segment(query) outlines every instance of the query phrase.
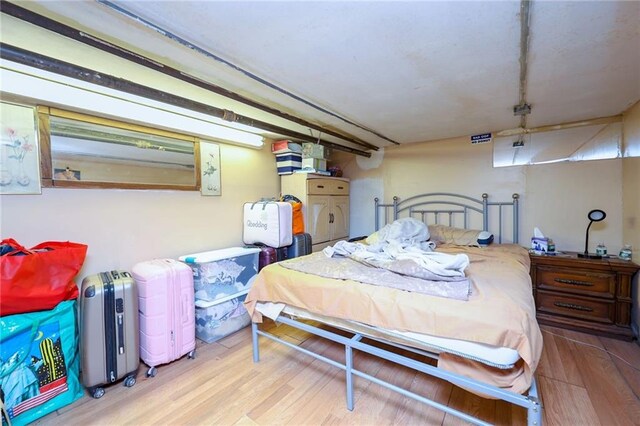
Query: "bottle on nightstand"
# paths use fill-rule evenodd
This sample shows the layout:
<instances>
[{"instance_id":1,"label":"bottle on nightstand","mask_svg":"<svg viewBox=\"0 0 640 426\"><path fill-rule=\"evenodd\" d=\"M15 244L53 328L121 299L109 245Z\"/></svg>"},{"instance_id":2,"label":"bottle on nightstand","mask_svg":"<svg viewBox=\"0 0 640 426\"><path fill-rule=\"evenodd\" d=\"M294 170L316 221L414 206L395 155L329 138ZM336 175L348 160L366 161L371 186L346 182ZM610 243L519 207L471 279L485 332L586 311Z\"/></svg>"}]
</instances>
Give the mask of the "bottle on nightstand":
<instances>
[{"instance_id":1,"label":"bottle on nightstand","mask_svg":"<svg viewBox=\"0 0 640 426\"><path fill-rule=\"evenodd\" d=\"M603 257L607 255L607 248L604 244L603 242L602 242L598 244L596 248L596 255L603 256Z\"/></svg>"},{"instance_id":2,"label":"bottle on nightstand","mask_svg":"<svg viewBox=\"0 0 640 426\"><path fill-rule=\"evenodd\" d=\"M621 249L621 250L619 254L619 258L623 260L626 260L631 261L632 259L632 249L631 245L627 244Z\"/></svg>"}]
</instances>

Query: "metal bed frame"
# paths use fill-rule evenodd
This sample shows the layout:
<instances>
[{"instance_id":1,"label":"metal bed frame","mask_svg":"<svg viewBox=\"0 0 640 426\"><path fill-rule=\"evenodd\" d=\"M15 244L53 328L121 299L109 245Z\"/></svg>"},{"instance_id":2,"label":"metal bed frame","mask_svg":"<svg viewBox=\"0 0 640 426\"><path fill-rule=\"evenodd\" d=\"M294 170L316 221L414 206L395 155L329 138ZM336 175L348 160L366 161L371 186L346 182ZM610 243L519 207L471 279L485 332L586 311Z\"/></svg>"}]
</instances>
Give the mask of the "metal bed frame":
<instances>
[{"instance_id":1,"label":"metal bed frame","mask_svg":"<svg viewBox=\"0 0 640 426\"><path fill-rule=\"evenodd\" d=\"M385 381L354 368L353 359L353 351L358 350L441 379L458 386L523 407L527 410L527 425L532 426L542 425L542 406L540 401L536 382L534 376L527 395L522 395L448 371L442 370L426 362L422 362L375 346L362 340L366 338L434 359L438 359L438 353L425 351L349 330L345 330L352 334L351 338L292 318L282 313L276 321L343 345L345 349L345 363L341 363L288 342L268 332L260 330L256 322L252 324L253 362L259 362L259 336L262 336L345 371L346 387L346 404L349 411L354 410L354 399L353 384L354 376L361 377L386 388L474 424L489 425L485 421ZM482 201L460 195L445 193L430 193L409 198L401 202L394 196L392 204L381 204L375 198L376 218L376 229L378 228L379 210L393 207L393 219L397 219L402 211L407 211L411 214L419 213L423 216L430 213L435 214L436 220L440 214L448 214L451 222L451 215L460 213L464 215L464 223L467 224L467 215L471 209L483 215L483 229L487 231L489 206L499 206L500 230L502 226L502 207L511 205L513 209L514 232L513 239L516 243L518 239L517 234L518 194L513 194L513 202L488 202L488 194L482 194ZM431 204L454 205L456 209L448 208L423 210L422 206ZM445 196L463 199L464 202L459 201L427 200L434 197ZM475 203L480 203L482 208L475 207Z\"/></svg>"},{"instance_id":2,"label":"metal bed frame","mask_svg":"<svg viewBox=\"0 0 640 426\"><path fill-rule=\"evenodd\" d=\"M489 231L489 224L490 212L498 208L498 228L496 232L498 239L498 243L502 243L503 227L503 210L510 207L512 211L512 221L513 227L512 232L513 242L518 244L519 234L519 194L514 193L510 202L499 202L489 201L488 193L483 193L480 199L458 194L441 192L443 193L426 193L410 197L401 201L399 197L393 196L393 203L381 204L379 198L374 198L375 208L375 229L378 230L380 226L380 210L384 215L384 224L389 222L389 209L392 209L393 220L397 220L404 211L410 217L420 216L420 220L426 223L429 217L434 217L434 224L439 224L442 215L448 216L448 226L454 226L454 218L462 216L463 223L461 228L468 228L469 218L473 212L477 212L482 217L482 231Z\"/></svg>"}]
</instances>

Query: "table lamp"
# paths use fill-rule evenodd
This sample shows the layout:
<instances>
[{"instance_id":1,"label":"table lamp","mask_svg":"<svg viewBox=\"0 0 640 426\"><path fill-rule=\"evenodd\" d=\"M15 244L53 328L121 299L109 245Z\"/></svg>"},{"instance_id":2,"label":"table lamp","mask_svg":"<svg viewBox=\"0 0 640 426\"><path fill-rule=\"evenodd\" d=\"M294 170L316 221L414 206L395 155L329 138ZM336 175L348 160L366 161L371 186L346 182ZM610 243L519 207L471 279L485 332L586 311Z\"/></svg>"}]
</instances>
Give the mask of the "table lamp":
<instances>
[{"instance_id":1,"label":"table lamp","mask_svg":"<svg viewBox=\"0 0 640 426\"><path fill-rule=\"evenodd\" d=\"M601 259L603 256L596 254L590 254L588 250L589 232L590 227L593 222L598 222L603 220L606 218L606 214L603 210L597 209L593 209L588 214L588 218L590 221L588 227L587 225L585 240L585 246L584 253L578 253L578 257L582 258L595 259Z\"/></svg>"}]
</instances>

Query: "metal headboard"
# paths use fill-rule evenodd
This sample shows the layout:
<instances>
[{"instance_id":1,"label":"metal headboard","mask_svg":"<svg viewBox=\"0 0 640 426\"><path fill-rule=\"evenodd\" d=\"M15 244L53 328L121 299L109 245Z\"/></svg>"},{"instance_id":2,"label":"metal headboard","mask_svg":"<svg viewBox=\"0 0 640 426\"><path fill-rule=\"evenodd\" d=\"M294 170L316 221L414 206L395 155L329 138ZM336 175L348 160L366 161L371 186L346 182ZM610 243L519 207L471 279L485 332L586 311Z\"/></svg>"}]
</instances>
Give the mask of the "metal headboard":
<instances>
[{"instance_id":1,"label":"metal headboard","mask_svg":"<svg viewBox=\"0 0 640 426\"><path fill-rule=\"evenodd\" d=\"M401 201L397 196L393 196L393 203L387 204L380 203L379 198L375 197L375 230L380 229L380 212L384 215L383 225L389 223L389 209L392 213L392 220L397 220L404 212L409 218L418 216L424 223L429 223L429 219L434 218L432 223L439 224L443 216L448 217L448 226L453 226L455 218L462 216L462 226L457 227L468 228L470 215L476 213L480 215L482 220L482 230L489 231L490 213L497 209L498 217L498 229L495 233L498 243L502 242L504 216L503 209L512 209L512 222L513 228L512 232L513 242L518 244L519 212L519 194L512 194L512 201L504 202L489 201L489 197L487 193L482 194L482 198L478 199L463 195L451 193L426 193L407 198Z\"/></svg>"}]
</instances>

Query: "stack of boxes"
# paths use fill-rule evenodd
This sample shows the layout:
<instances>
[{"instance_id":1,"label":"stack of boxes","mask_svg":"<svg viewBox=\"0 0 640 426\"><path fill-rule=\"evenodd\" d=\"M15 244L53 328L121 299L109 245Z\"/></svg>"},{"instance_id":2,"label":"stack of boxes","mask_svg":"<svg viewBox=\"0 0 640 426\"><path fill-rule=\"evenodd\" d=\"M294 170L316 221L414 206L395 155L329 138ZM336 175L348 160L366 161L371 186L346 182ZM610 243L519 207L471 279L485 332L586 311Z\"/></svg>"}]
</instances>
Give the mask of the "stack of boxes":
<instances>
[{"instance_id":1,"label":"stack of boxes","mask_svg":"<svg viewBox=\"0 0 640 426\"><path fill-rule=\"evenodd\" d=\"M284 175L291 174L302 168L302 147L300 144L287 140L282 140L272 143L272 152L276 157L277 170L279 175Z\"/></svg>"},{"instance_id":2,"label":"stack of boxes","mask_svg":"<svg viewBox=\"0 0 640 426\"><path fill-rule=\"evenodd\" d=\"M188 264L193 270L195 294L196 337L201 340L210 343L222 338L250 324L251 320L248 313L244 307L243 302L258 272L259 248L233 247L230 248L182 256L180 260Z\"/></svg>"},{"instance_id":3,"label":"stack of boxes","mask_svg":"<svg viewBox=\"0 0 640 426\"><path fill-rule=\"evenodd\" d=\"M302 147L302 170L311 173L323 174L330 175L330 174L327 170L327 159L326 161L327 151L323 145L311 143L304 143Z\"/></svg>"},{"instance_id":4,"label":"stack of boxes","mask_svg":"<svg viewBox=\"0 0 640 426\"><path fill-rule=\"evenodd\" d=\"M289 140L280 140L272 143L271 151L276 157L277 170L279 175L285 175L295 173L313 173L327 175L331 174L327 169L327 162L328 150L322 145L314 143L305 143L301 144L293 142Z\"/></svg>"}]
</instances>

